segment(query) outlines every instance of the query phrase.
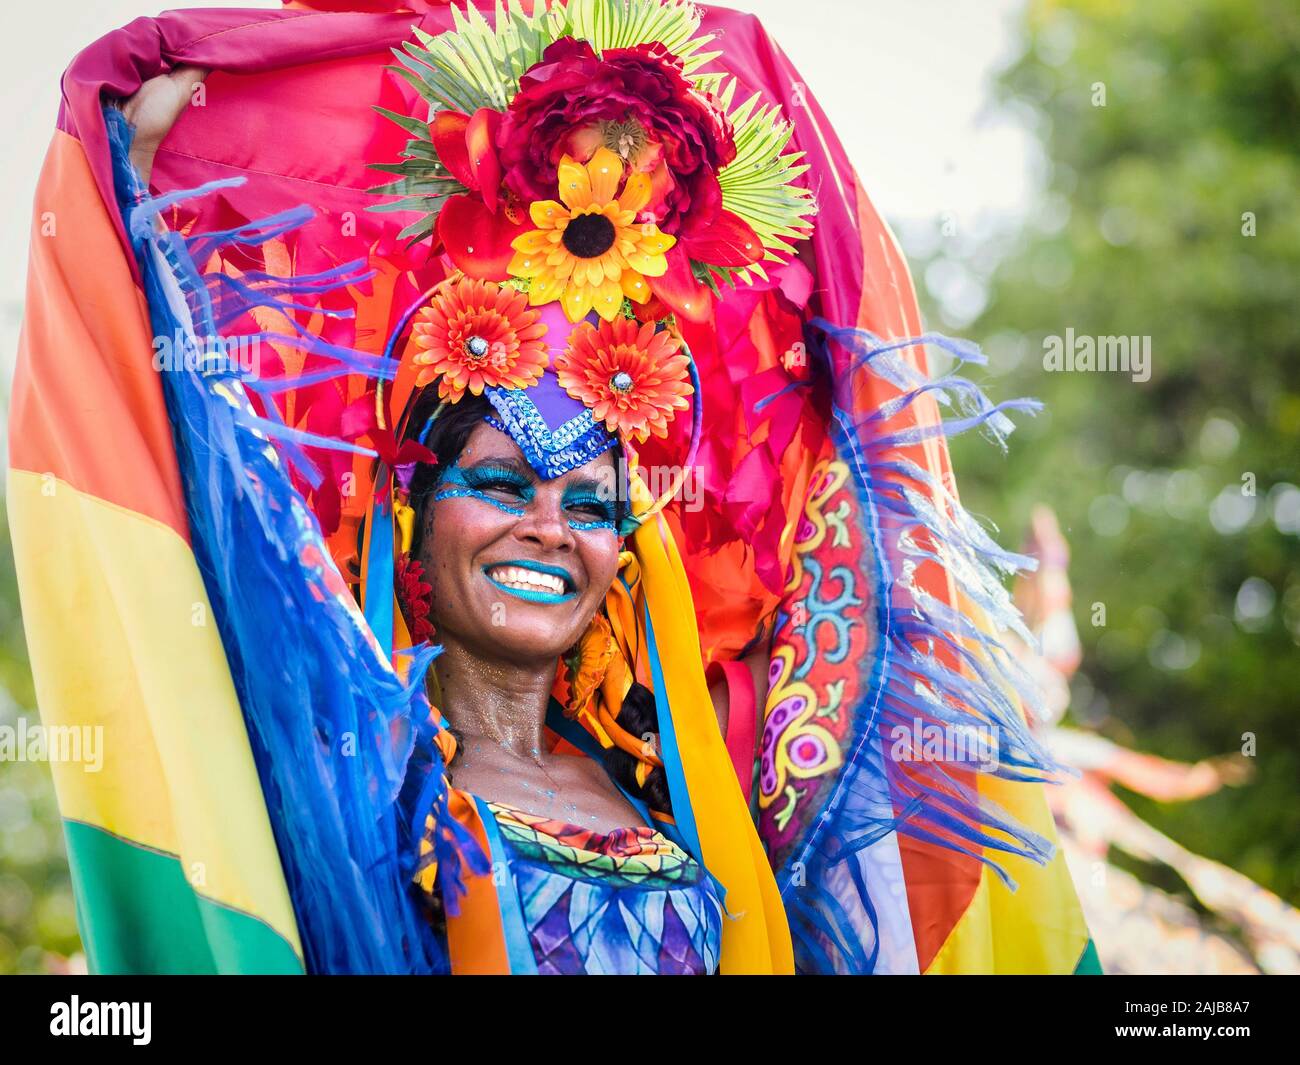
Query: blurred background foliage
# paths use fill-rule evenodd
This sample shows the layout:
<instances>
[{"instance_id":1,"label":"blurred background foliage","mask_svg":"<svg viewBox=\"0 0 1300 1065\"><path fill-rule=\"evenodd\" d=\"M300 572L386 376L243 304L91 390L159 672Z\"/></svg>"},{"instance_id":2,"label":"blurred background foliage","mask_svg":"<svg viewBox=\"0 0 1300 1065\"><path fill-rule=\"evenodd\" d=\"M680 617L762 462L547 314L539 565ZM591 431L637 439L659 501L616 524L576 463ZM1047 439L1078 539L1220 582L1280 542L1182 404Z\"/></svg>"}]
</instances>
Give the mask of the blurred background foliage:
<instances>
[{"instance_id":1,"label":"blurred background foliage","mask_svg":"<svg viewBox=\"0 0 1300 1065\"><path fill-rule=\"evenodd\" d=\"M1248 783L1187 804L1161 804L1125 793L1135 812L1188 848L1232 866L1294 903L1300 902L1300 565L1300 153L1300 5L1269 0L1032 1L1025 12L1022 54L998 77L999 100L1027 123L1044 150L1043 192L1022 226L977 246L955 234L914 264L933 321L981 342L991 360L985 384L996 399L1029 394L1045 401L1047 413L1021 421L1005 457L976 437L954 442L954 461L964 503L996 523L1009 547L1021 535L1036 501L1054 506L1071 547L1071 576L1085 660L1073 687L1072 719L1134 749L1190 762L1240 751L1248 733L1258 744ZM1075 335L1151 337L1151 377L1143 384L1122 373L1044 372L1044 337ZM965 287L983 298L973 318L944 306L944 293ZM1163 889L1180 892L1174 873L1128 863L1131 870Z\"/></svg>"},{"instance_id":2,"label":"blurred background foliage","mask_svg":"<svg viewBox=\"0 0 1300 1065\"><path fill-rule=\"evenodd\" d=\"M1300 566L1300 323L1295 312L1300 285L1300 8L1291 0L1031 0L1022 17L1023 48L999 80L1000 105L1026 123L1043 149L1042 193L1017 225L997 234L967 234L938 221L930 240L903 233L931 324L981 341L991 360L983 382L997 399L1030 394L1045 400L1048 412L1022 422L1005 457L979 439L956 439L954 457L964 502L999 526L1007 544L1021 536L1035 502L1052 504L1071 543L1076 617L1086 648L1071 711L1074 720L1132 748L1190 761L1241 750L1244 733L1257 737L1252 780L1194 803L1163 805L1126 794L1140 816L1191 849L1224 862L1300 904L1300 727ZM0 771L0 972L64 970L79 948L59 823L47 766L15 762ZM1080 335L1151 336L1153 374L1144 384L1121 374L1043 372L1043 338L1069 329ZM36 716L6 529L0 526L0 725ZM1152 867L1139 874L1178 893L1170 872Z\"/></svg>"}]
</instances>

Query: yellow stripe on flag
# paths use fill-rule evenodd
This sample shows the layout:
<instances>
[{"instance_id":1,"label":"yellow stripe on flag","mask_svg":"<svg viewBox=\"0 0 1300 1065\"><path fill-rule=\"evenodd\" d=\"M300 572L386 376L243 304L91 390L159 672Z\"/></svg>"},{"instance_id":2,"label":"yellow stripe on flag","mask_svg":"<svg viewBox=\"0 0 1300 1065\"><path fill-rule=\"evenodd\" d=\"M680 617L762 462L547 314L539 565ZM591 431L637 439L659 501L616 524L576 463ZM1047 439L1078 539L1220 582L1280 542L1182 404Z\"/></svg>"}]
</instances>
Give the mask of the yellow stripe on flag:
<instances>
[{"instance_id":1,"label":"yellow stripe on flag","mask_svg":"<svg viewBox=\"0 0 1300 1065\"><path fill-rule=\"evenodd\" d=\"M632 538L655 633L667 692L655 694L668 699L706 868L724 885L730 918L723 924L721 970L725 974L793 973L793 954L789 928L775 879L746 806L708 694L689 584L669 528L661 517L640 526ZM644 494L644 486L633 476L633 490Z\"/></svg>"},{"instance_id":2,"label":"yellow stripe on flag","mask_svg":"<svg viewBox=\"0 0 1300 1065\"><path fill-rule=\"evenodd\" d=\"M196 893L259 918L290 942L301 958L301 946L241 712L217 628L195 559L183 538L165 524L84 493L51 476L10 469L7 499L25 624L43 725L102 728L102 768L91 773L83 763L52 763L61 815L178 857Z\"/></svg>"}]
</instances>

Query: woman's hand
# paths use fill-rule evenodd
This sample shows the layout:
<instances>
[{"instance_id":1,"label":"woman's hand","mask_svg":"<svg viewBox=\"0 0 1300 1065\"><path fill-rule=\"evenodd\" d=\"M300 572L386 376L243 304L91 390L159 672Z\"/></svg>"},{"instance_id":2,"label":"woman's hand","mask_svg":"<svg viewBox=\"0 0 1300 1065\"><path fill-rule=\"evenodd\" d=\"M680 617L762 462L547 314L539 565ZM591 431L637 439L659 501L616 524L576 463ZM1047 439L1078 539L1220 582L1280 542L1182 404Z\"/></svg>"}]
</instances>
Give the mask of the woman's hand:
<instances>
[{"instance_id":1,"label":"woman's hand","mask_svg":"<svg viewBox=\"0 0 1300 1065\"><path fill-rule=\"evenodd\" d=\"M182 110L191 100L194 89L209 73L202 68L181 66L168 73L146 80L137 92L122 102L122 112L136 130L130 153L131 161L147 184L150 176L156 151L178 118Z\"/></svg>"}]
</instances>

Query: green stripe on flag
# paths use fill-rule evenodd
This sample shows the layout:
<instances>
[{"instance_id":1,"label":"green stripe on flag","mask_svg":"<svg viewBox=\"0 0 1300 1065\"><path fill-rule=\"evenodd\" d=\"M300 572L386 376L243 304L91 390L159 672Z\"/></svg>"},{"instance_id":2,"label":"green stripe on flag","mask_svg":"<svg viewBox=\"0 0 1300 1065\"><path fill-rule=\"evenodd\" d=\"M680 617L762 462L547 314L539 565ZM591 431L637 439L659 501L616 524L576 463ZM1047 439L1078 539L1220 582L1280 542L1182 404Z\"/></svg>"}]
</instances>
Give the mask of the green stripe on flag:
<instances>
[{"instance_id":1,"label":"green stripe on flag","mask_svg":"<svg viewBox=\"0 0 1300 1065\"><path fill-rule=\"evenodd\" d=\"M1079 960L1074 971L1074 975L1104 975L1104 971L1093 941L1089 939Z\"/></svg>"},{"instance_id":2,"label":"green stripe on flag","mask_svg":"<svg viewBox=\"0 0 1300 1065\"><path fill-rule=\"evenodd\" d=\"M109 974L163 973L168 974L301 974L304 965L287 940L258 918L203 897L192 888L177 856L142 846L85 823L67 820L63 821L80 931L91 972Z\"/></svg>"}]
</instances>

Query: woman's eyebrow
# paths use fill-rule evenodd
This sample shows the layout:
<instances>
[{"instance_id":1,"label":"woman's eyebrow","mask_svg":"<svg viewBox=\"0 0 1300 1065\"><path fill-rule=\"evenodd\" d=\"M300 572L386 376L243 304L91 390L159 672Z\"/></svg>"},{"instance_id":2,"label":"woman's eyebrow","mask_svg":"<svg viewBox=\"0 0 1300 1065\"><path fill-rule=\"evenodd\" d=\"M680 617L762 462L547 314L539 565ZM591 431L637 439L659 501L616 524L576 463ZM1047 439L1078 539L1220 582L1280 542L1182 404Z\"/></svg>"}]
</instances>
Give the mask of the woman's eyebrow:
<instances>
[{"instance_id":1,"label":"woman's eyebrow","mask_svg":"<svg viewBox=\"0 0 1300 1065\"><path fill-rule=\"evenodd\" d=\"M568 482L565 487L565 492L586 490L598 495L608 491L608 484L600 478L583 476Z\"/></svg>"},{"instance_id":2,"label":"woman's eyebrow","mask_svg":"<svg viewBox=\"0 0 1300 1065\"><path fill-rule=\"evenodd\" d=\"M516 472L533 482L538 479L536 473L527 462L516 456L509 456L493 457L489 456L480 459L470 464L467 468L473 469L488 468L506 469L512 472Z\"/></svg>"}]
</instances>

